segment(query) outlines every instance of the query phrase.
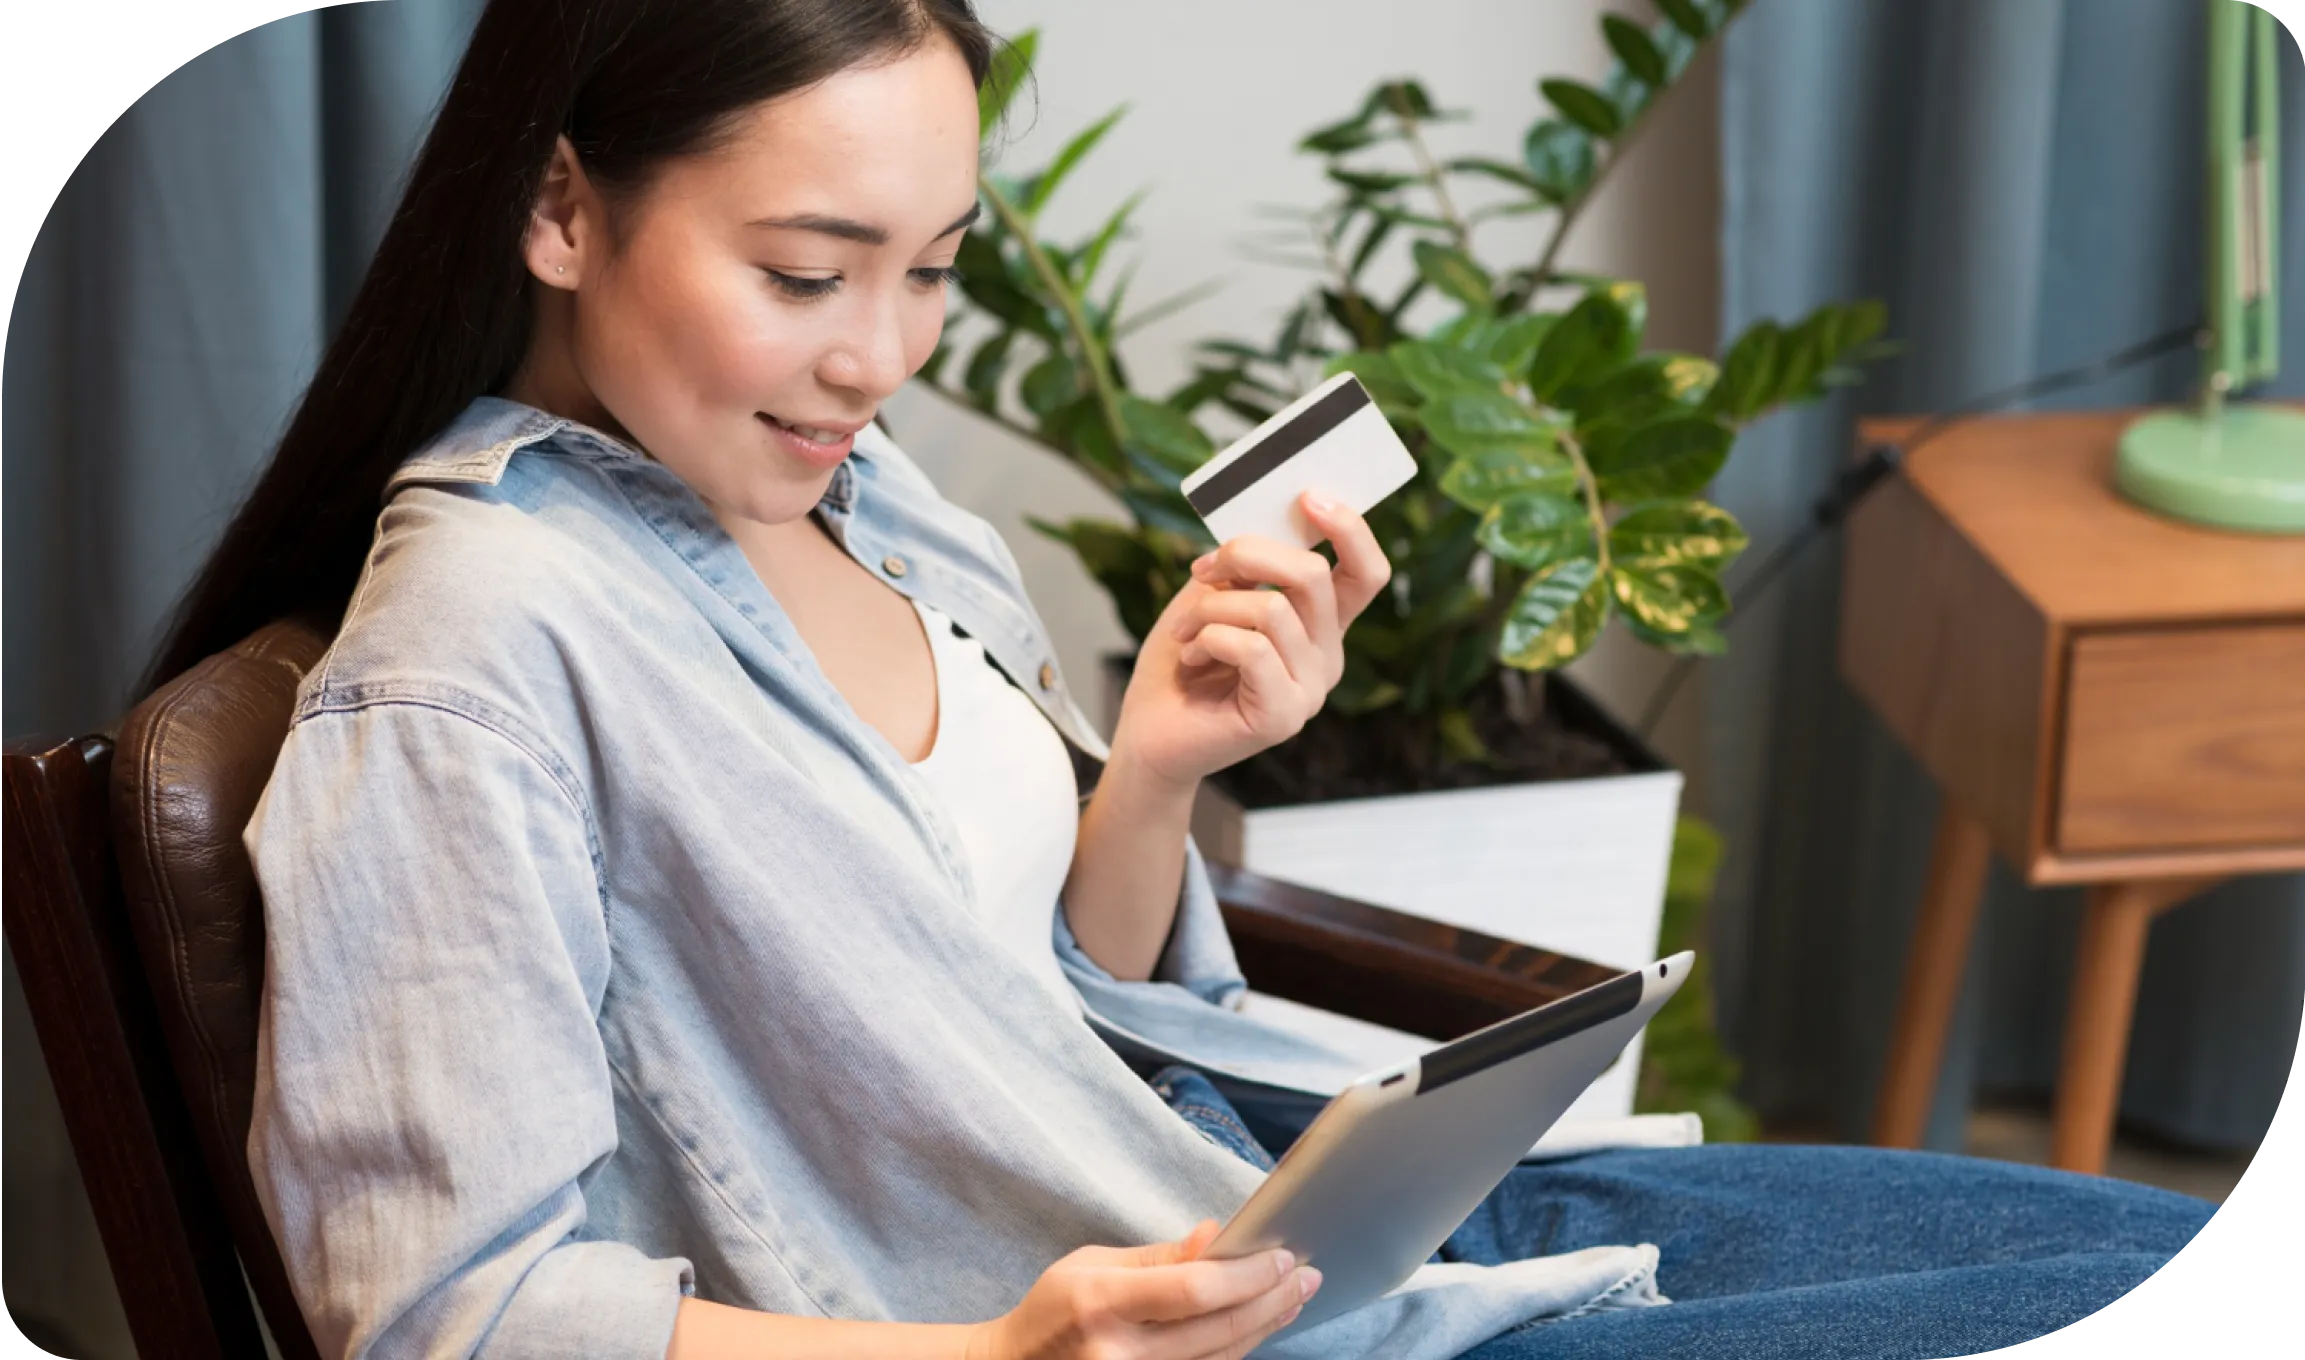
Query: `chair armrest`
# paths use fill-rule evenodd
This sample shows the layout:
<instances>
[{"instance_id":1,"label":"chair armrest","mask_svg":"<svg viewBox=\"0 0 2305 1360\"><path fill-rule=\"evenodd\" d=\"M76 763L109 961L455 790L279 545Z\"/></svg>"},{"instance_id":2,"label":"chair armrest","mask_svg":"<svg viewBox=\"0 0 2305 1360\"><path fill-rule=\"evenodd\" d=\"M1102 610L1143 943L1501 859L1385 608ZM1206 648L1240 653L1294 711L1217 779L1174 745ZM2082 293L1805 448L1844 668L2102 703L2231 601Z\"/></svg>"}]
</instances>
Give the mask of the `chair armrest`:
<instances>
[{"instance_id":1,"label":"chair armrest","mask_svg":"<svg viewBox=\"0 0 2305 1360\"><path fill-rule=\"evenodd\" d=\"M1623 970L1509 941L1211 862L1209 870L1242 970L1254 988L1301 1004L1442 1041L1453 1038L1616 977Z\"/></svg>"}]
</instances>

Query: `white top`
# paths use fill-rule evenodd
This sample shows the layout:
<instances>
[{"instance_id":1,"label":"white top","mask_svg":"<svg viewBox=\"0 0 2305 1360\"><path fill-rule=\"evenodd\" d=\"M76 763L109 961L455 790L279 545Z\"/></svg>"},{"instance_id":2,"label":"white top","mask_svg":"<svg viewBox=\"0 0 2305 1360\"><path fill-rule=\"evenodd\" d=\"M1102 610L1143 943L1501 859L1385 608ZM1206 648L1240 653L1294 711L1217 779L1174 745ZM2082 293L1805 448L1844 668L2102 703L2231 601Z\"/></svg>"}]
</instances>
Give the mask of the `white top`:
<instances>
[{"instance_id":1,"label":"white top","mask_svg":"<svg viewBox=\"0 0 2305 1360\"><path fill-rule=\"evenodd\" d=\"M1053 920L1077 840L1079 805L1073 767L1060 735L1035 704L990 661L980 643L958 632L941 612L915 601L933 654L938 710L931 751L915 765L956 826L974 886L975 910L986 927L1071 1009L1080 1001L1058 965L1053 943Z\"/></svg>"}]
</instances>

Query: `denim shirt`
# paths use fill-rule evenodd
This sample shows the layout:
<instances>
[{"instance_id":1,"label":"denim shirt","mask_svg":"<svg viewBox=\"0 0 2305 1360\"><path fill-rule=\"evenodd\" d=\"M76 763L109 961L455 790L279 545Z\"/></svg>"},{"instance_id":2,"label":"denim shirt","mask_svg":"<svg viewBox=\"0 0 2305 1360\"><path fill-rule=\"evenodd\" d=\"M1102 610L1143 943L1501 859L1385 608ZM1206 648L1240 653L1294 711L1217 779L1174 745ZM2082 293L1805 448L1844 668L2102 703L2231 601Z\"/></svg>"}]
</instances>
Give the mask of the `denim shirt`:
<instances>
[{"instance_id":1,"label":"denim shirt","mask_svg":"<svg viewBox=\"0 0 2305 1360\"><path fill-rule=\"evenodd\" d=\"M1241 1205L1263 1172L1195 1133L1119 1055L1169 1059L1294 1091L1334 1091L1355 1064L1232 1009L1243 985L1197 851L1153 982L1118 982L1077 948L1058 917L1052 942L1085 1004L1068 1008L979 923L956 833L907 761L846 704L709 508L665 467L609 436L521 404L483 397L397 472L339 638L301 685L294 723L247 835L269 932L250 1166L300 1302L324 1355L660 1358L683 1294L754 1309L857 1319L974 1322L1011 1309L1048 1264L1077 1246L1170 1240ZM997 533L945 501L881 432L865 432L817 512L857 562L961 624L1074 745L1101 755ZM1431 1265L1387 1298L1265 1348L1274 1356L1445 1357L1528 1320L1653 1299L1654 1249L1625 1246L1496 1267Z\"/></svg>"}]
</instances>

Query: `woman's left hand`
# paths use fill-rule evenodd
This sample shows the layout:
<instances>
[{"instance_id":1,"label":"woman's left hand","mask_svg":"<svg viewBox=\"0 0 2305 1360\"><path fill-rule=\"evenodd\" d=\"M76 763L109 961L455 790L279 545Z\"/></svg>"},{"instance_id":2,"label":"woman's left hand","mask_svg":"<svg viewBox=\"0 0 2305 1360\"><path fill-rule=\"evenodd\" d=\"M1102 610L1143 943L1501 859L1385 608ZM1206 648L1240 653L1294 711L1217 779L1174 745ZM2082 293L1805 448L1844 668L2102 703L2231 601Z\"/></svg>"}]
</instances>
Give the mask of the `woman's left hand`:
<instances>
[{"instance_id":1,"label":"woman's left hand","mask_svg":"<svg viewBox=\"0 0 2305 1360\"><path fill-rule=\"evenodd\" d=\"M1131 764L1165 782L1184 787L1292 736L1316 713L1343 673L1343 632L1389 581L1391 567L1365 520L1351 509L1307 494L1300 504L1336 549L1335 567L1318 553L1255 536L1236 537L1194 563L1192 580L1171 600L1140 650L1112 741L1115 765Z\"/></svg>"}]
</instances>

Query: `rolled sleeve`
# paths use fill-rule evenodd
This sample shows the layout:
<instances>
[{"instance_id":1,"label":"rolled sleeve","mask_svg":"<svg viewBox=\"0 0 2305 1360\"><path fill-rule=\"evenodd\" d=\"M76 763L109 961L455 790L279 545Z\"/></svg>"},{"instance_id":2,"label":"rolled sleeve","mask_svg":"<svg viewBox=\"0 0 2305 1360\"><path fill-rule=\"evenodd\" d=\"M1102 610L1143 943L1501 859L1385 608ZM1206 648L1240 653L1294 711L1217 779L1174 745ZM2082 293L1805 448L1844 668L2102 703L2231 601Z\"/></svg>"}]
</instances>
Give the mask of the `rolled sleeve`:
<instances>
[{"instance_id":1,"label":"rolled sleeve","mask_svg":"<svg viewBox=\"0 0 2305 1360\"><path fill-rule=\"evenodd\" d=\"M1211 1004L1232 1008L1246 988L1203 855L1188 835L1182 885L1171 932L1149 980L1179 986ZM1064 911L1056 911L1054 943L1061 963L1102 982L1122 985L1081 947L1069 926Z\"/></svg>"},{"instance_id":2,"label":"rolled sleeve","mask_svg":"<svg viewBox=\"0 0 2305 1360\"><path fill-rule=\"evenodd\" d=\"M597 1022L609 972L608 922L583 798L564 766L502 715L436 700L375 703L307 714L293 730L246 836L265 903L267 959L249 1159L257 1188L313 1335L324 1355L647 1358L664 1355L681 1295L693 1288L691 1263L585 1237L584 1177L616 1149L611 1075Z\"/></svg>"}]
</instances>

